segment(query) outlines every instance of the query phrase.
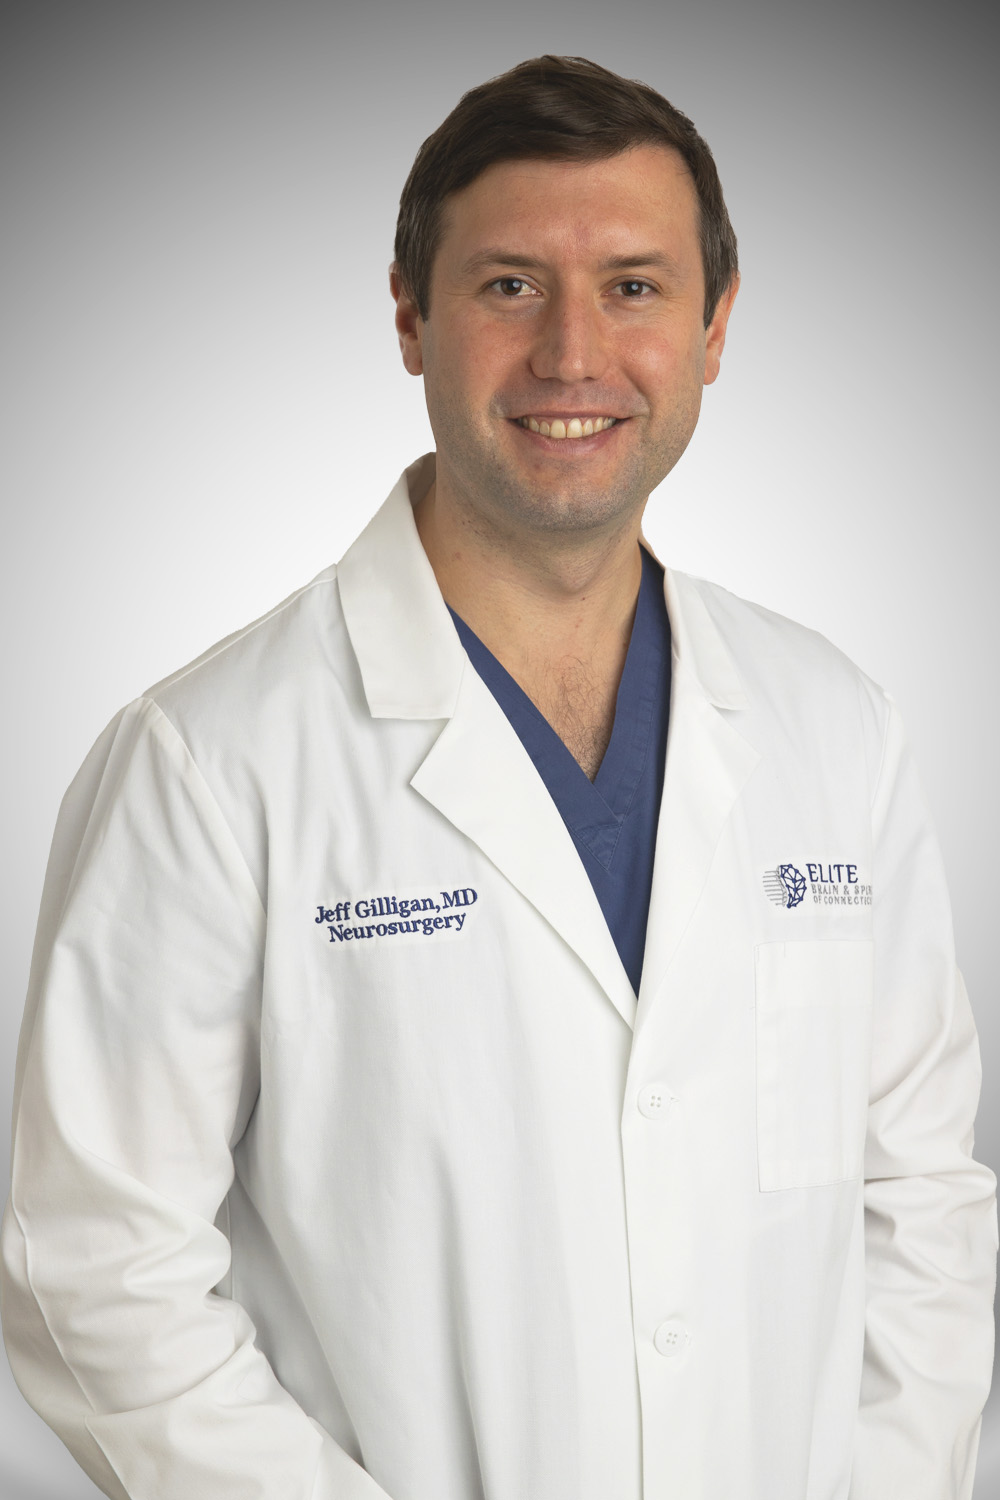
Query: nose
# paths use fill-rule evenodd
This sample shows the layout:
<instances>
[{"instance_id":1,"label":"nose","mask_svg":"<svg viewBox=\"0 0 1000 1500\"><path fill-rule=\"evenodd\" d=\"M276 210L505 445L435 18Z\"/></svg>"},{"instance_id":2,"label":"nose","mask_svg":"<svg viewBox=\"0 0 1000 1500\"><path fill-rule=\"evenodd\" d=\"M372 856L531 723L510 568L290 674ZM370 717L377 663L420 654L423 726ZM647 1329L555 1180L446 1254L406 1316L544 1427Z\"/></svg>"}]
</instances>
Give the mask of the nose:
<instances>
[{"instance_id":1,"label":"nose","mask_svg":"<svg viewBox=\"0 0 1000 1500\"><path fill-rule=\"evenodd\" d=\"M537 336L532 348L530 361L532 372L537 378L555 380L568 384L603 377L608 367L607 333L601 311L591 292L565 290L552 298L537 325Z\"/></svg>"}]
</instances>

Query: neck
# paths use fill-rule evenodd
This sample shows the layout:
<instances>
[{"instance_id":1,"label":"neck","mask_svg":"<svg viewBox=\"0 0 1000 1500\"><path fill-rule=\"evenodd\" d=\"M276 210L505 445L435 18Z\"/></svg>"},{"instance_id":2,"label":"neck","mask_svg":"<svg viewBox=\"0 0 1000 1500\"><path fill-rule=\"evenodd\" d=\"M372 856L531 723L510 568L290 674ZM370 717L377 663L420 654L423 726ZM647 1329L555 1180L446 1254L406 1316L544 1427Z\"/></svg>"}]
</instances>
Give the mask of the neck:
<instances>
[{"instance_id":1,"label":"neck","mask_svg":"<svg viewBox=\"0 0 1000 1500\"><path fill-rule=\"evenodd\" d=\"M612 732L617 692L629 645L642 569L638 540L640 515L581 534L540 530L527 537L512 529L500 532L483 523L482 517L464 509L437 483L414 509L418 532L445 599L526 692L591 779L596 775Z\"/></svg>"},{"instance_id":2,"label":"neck","mask_svg":"<svg viewBox=\"0 0 1000 1500\"><path fill-rule=\"evenodd\" d=\"M607 657L609 640L627 646L641 574L638 515L609 530L585 534L539 531L525 537L512 531L499 534L462 510L436 483L416 506L415 517L419 535L445 600L520 681L511 664L542 656L552 661L566 656L598 665Z\"/></svg>"}]
</instances>

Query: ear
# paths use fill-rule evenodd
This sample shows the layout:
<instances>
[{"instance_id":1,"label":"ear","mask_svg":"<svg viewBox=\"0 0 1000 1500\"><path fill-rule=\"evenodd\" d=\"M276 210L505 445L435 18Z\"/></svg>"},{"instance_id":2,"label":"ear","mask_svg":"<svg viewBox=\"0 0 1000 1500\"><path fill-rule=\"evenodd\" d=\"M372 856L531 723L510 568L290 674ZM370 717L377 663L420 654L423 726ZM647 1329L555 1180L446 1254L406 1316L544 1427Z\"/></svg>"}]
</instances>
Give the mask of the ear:
<instances>
[{"instance_id":1,"label":"ear","mask_svg":"<svg viewBox=\"0 0 1000 1500\"><path fill-rule=\"evenodd\" d=\"M414 376L423 374L422 349L422 335L423 323L415 302L409 293L405 291L395 261L390 267L390 291L396 303L395 322L404 368Z\"/></svg>"},{"instance_id":2,"label":"ear","mask_svg":"<svg viewBox=\"0 0 1000 1500\"><path fill-rule=\"evenodd\" d=\"M714 382L719 373L722 354L724 348L729 317L740 285L740 277L738 273L728 288L720 298L706 331L706 346L704 384L708 385Z\"/></svg>"}]
</instances>

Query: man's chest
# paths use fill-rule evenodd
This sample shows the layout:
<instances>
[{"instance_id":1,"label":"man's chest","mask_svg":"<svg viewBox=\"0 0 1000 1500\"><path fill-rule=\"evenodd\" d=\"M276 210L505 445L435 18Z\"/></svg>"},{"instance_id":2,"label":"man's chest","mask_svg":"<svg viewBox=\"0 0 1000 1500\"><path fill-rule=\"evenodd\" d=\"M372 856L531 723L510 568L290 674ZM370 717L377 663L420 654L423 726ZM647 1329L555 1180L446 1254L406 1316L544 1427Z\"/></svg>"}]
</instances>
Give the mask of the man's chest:
<instances>
[{"instance_id":1,"label":"man's chest","mask_svg":"<svg viewBox=\"0 0 1000 1500\"><path fill-rule=\"evenodd\" d=\"M516 681L591 781L597 774L613 733L619 676L612 665L565 659L553 661L538 660L521 666Z\"/></svg>"}]
</instances>

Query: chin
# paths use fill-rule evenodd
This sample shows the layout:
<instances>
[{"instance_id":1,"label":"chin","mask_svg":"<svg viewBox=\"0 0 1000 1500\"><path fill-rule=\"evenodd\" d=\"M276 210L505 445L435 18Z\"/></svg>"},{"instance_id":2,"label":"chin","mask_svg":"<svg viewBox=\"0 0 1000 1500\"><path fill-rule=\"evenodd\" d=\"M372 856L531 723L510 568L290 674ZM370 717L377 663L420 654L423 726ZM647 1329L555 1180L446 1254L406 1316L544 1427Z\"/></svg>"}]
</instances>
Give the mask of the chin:
<instances>
[{"instance_id":1,"label":"chin","mask_svg":"<svg viewBox=\"0 0 1000 1500\"><path fill-rule=\"evenodd\" d=\"M586 532L620 524L642 511L647 494L604 487L596 492L561 486L558 490L525 486L514 493L506 491L498 506L508 518L523 527L529 527L542 532Z\"/></svg>"}]
</instances>

